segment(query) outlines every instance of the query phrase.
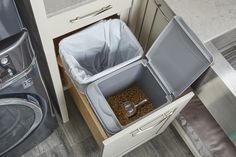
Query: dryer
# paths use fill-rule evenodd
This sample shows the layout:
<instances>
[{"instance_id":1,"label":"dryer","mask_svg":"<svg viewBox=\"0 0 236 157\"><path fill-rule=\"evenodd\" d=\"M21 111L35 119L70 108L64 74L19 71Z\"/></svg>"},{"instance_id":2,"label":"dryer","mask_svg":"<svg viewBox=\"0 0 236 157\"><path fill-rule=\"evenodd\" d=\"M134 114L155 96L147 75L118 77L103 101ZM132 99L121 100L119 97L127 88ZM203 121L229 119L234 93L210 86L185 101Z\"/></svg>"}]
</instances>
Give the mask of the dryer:
<instances>
[{"instance_id":1,"label":"dryer","mask_svg":"<svg viewBox=\"0 0 236 157\"><path fill-rule=\"evenodd\" d=\"M0 156L18 157L41 142L53 132L58 125L49 96L46 89L38 66L36 57L33 49L30 40L27 30L23 27L15 6L14 1L10 0L1 0L0 3L0 26Z\"/></svg>"},{"instance_id":2,"label":"dryer","mask_svg":"<svg viewBox=\"0 0 236 157\"><path fill-rule=\"evenodd\" d=\"M23 31L5 40L5 42L0 42L0 155L11 156L18 156L36 145L47 137L57 126L57 121L44 84L40 73L35 55L31 45L27 31Z\"/></svg>"}]
</instances>

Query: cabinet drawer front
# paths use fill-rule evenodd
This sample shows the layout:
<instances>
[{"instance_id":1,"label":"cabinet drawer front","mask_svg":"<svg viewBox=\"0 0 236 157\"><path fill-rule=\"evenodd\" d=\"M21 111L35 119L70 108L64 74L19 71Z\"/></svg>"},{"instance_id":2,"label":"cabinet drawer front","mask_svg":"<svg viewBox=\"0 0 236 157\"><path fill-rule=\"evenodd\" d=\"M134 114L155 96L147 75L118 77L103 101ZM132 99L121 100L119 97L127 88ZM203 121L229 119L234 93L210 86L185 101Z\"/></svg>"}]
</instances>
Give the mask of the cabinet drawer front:
<instances>
[{"instance_id":1,"label":"cabinet drawer front","mask_svg":"<svg viewBox=\"0 0 236 157\"><path fill-rule=\"evenodd\" d=\"M193 96L194 94L191 92L187 94L168 105L160 109L146 117L135 123L123 130L109 138L103 141L103 157L118 156L120 156L134 149L140 145L151 139L163 131L175 117L180 111L190 100ZM168 125L165 124L168 123Z\"/></svg>"},{"instance_id":2,"label":"cabinet drawer front","mask_svg":"<svg viewBox=\"0 0 236 157\"><path fill-rule=\"evenodd\" d=\"M125 10L130 8L132 3L132 0L98 0L96 1L95 1L79 7L48 18L48 24L50 28L50 30L54 30L51 33L54 38L66 33L70 32L88 25L115 14L119 13Z\"/></svg>"},{"instance_id":3,"label":"cabinet drawer front","mask_svg":"<svg viewBox=\"0 0 236 157\"><path fill-rule=\"evenodd\" d=\"M151 135L161 128L161 127L165 122L168 118L167 116L166 118L164 114L160 115L162 116L157 117L157 119L153 120L154 121L148 123L143 126L142 126L129 134L126 134L130 137L127 137L127 139L131 137L131 136L133 137L137 136L138 137L134 139L144 138L143 139L143 140L148 136L146 135Z\"/></svg>"}]
</instances>

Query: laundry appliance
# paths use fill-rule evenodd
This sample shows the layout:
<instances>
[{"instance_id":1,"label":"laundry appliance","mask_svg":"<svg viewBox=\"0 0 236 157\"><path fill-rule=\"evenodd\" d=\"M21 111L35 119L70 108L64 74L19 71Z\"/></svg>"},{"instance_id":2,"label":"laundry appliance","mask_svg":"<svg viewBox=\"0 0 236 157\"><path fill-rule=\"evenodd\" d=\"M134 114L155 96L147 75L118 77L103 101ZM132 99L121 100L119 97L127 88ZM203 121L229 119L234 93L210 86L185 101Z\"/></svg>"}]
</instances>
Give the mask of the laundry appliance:
<instances>
[{"instance_id":1,"label":"laundry appliance","mask_svg":"<svg viewBox=\"0 0 236 157\"><path fill-rule=\"evenodd\" d=\"M19 156L32 148L38 144L51 134L56 129L58 125L51 101L46 89L40 72L35 54L33 49L31 43L27 29L23 26L13 0L1 0L0 3L0 156L9 157Z\"/></svg>"}]
</instances>

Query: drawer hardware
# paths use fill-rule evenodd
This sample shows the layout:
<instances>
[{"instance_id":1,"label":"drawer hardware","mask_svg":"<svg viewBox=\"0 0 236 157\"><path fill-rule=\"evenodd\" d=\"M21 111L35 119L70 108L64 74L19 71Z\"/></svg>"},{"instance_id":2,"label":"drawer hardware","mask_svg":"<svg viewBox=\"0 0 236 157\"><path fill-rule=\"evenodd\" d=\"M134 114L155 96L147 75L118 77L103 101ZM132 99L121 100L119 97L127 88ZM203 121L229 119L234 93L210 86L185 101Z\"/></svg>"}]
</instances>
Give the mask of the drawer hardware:
<instances>
[{"instance_id":1,"label":"drawer hardware","mask_svg":"<svg viewBox=\"0 0 236 157\"><path fill-rule=\"evenodd\" d=\"M79 16L75 18L70 20L70 23L75 23L79 21L80 20L94 17L108 10L112 9L112 7L113 6L109 5L105 7L102 7L102 8L98 10L83 16Z\"/></svg>"},{"instance_id":2,"label":"drawer hardware","mask_svg":"<svg viewBox=\"0 0 236 157\"><path fill-rule=\"evenodd\" d=\"M166 117L170 117L174 112L176 110L168 112L164 115L166 115Z\"/></svg>"},{"instance_id":3,"label":"drawer hardware","mask_svg":"<svg viewBox=\"0 0 236 157\"><path fill-rule=\"evenodd\" d=\"M141 127L131 133L133 137L134 136L135 136L145 132L154 128L160 124L164 121L167 120L168 116L167 118L166 115L162 115L163 119L160 121L159 121L153 125L147 128L143 127Z\"/></svg>"}]
</instances>

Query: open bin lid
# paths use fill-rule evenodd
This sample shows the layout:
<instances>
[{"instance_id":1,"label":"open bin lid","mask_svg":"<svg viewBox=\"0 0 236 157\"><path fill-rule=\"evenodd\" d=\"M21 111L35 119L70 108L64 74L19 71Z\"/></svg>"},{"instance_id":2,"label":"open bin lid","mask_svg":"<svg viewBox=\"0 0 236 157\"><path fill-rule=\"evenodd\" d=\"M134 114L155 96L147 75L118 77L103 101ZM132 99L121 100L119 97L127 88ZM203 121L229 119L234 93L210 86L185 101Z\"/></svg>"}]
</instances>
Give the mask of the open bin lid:
<instances>
[{"instance_id":1,"label":"open bin lid","mask_svg":"<svg viewBox=\"0 0 236 157\"><path fill-rule=\"evenodd\" d=\"M165 28L149 50L146 56L151 67L163 84L167 89L173 97L178 97L185 90L208 68L213 61L213 59L211 55L194 33L190 29L180 17L175 16L169 23Z\"/></svg>"}]
</instances>

